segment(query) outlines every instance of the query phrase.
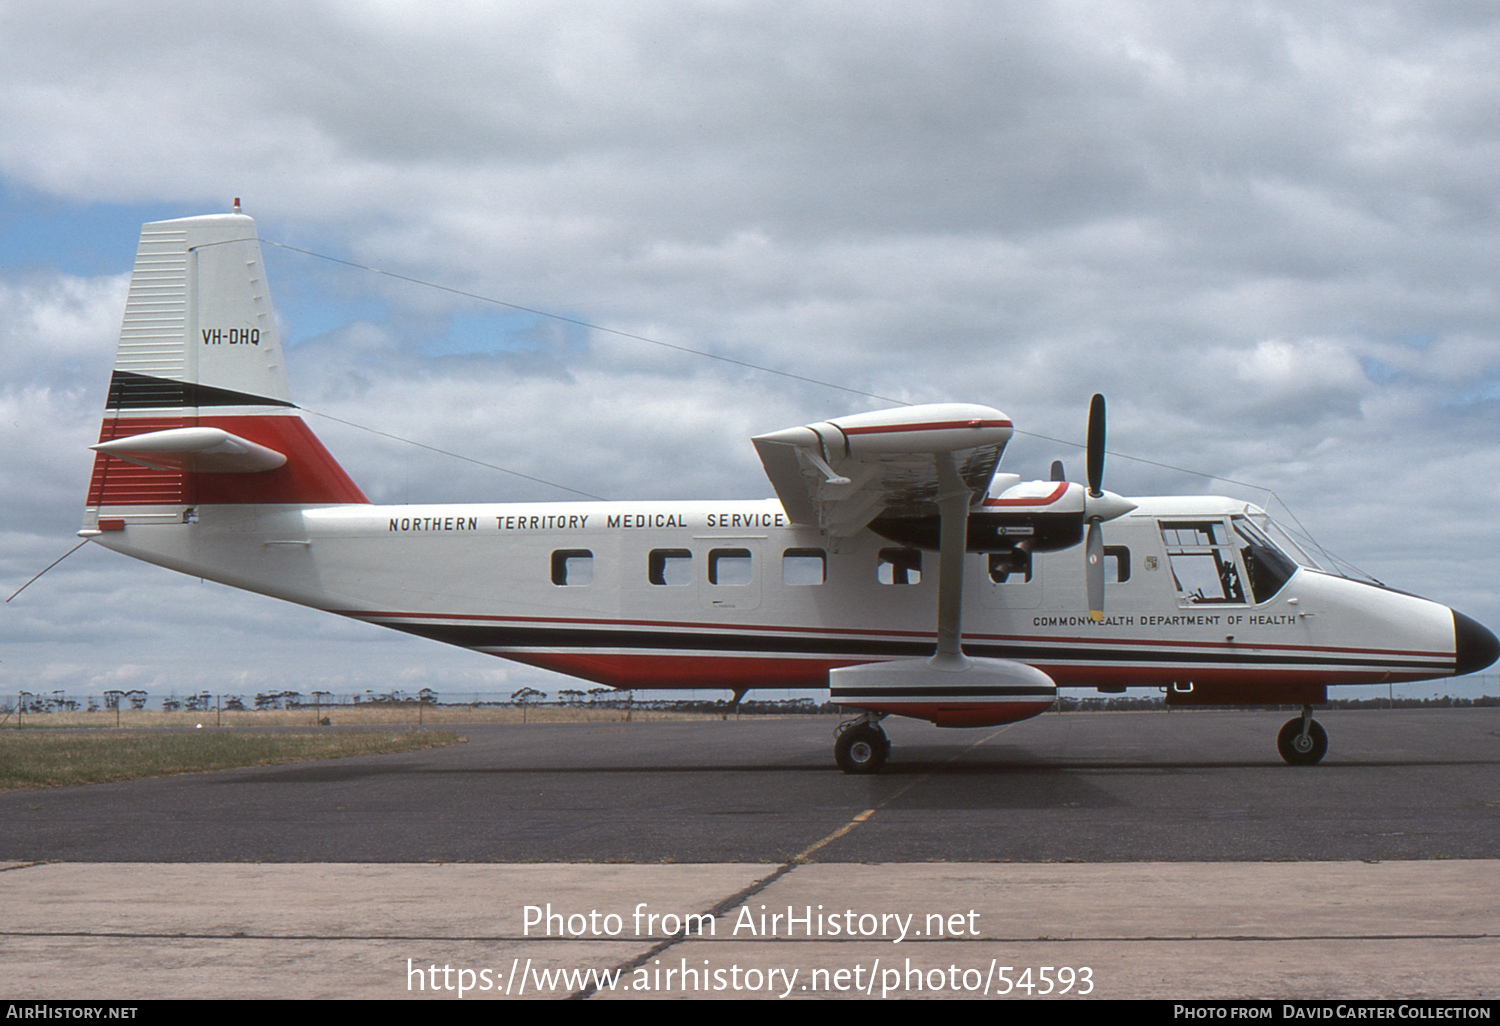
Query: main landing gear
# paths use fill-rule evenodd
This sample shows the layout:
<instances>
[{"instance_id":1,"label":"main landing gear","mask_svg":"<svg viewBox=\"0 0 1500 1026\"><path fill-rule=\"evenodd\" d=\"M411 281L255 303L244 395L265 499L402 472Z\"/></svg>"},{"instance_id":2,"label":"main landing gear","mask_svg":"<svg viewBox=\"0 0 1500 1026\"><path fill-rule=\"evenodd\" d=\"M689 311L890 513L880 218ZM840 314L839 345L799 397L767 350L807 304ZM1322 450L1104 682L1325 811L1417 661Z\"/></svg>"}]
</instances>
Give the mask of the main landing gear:
<instances>
[{"instance_id":1,"label":"main landing gear","mask_svg":"<svg viewBox=\"0 0 1500 1026\"><path fill-rule=\"evenodd\" d=\"M891 744L878 722L887 714L867 712L857 719L841 725L835 745L835 755L838 766L845 774L867 774L877 772L883 765L888 757Z\"/></svg>"},{"instance_id":2,"label":"main landing gear","mask_svg":"<svg viewBox=\"0 0 1500 1026\"><path fill-rule=\"evenodd\" d=\"M1317 763L1325 756L1328 746L1328 739L1324 728L1312 718L1312 706L1304 706L1302 715L1289 721L1280 729L1277 739L1278 750L1283 759L1290 765L1312 765Z\"/></svg>"}]
</instances>

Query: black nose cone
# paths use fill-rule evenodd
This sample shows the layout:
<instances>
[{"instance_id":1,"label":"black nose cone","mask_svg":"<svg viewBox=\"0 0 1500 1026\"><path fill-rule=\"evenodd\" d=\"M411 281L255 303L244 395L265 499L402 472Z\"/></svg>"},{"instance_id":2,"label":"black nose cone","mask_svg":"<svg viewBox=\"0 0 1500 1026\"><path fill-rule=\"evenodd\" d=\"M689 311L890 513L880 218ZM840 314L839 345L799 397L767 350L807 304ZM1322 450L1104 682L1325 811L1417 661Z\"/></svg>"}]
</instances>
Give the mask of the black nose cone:
<instances>
[{"instance_id":1,"label":"black nose cone","mask_svg":"<svg viewBox=\"0 0 1500 1026\"><path fill-rule=\"evenodd\" d=\"M1485 627L1461 613L1453 611L1455 638L1455 675L1469 674L1484 669L1500 658L1500 639Z\"/></svg>"}]
</instances>

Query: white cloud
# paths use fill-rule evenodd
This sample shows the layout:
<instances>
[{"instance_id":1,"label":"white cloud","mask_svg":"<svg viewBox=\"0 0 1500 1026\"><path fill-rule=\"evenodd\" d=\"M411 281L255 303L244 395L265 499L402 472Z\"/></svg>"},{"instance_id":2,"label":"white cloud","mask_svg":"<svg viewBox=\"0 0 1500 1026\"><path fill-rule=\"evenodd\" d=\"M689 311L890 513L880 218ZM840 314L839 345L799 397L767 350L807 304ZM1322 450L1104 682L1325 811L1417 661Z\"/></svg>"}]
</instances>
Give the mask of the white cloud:
<instances>
[{"instance_id":1,"label":"white cloud","mask_svg":"<svg viewBox=\"0 0 1500 1026\"><path fill-rule=\"evenodd\" d=\"M118 331L129 275L90 278L35 271L0 276L0 377L11 382L64 367L76 373L85 367L92 369L109 360Z\"/></svg>"}]
</instances>

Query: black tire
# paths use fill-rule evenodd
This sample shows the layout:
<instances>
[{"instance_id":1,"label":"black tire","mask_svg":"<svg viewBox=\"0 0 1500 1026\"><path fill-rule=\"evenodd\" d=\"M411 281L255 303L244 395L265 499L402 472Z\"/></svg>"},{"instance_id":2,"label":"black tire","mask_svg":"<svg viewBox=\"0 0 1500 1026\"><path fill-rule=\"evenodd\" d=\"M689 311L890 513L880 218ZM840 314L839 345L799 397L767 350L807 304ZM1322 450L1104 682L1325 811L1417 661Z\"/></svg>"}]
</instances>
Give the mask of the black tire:
<instances>
[{"instance_id":1,"label":"black tire","mask_svg":"<svg viewBox=\"0 0 1500 1026\"><path fill-rule=\"evenodd\" d=\"M867 724L856 724L841 732L835 743L835 755L838 766L845 774L867 774L877 772L883 765L889 753L890 743L882 731Z\"/></svg>"},{"instance_id":2,"label":"black tire","mask_svg":"<svg viewBox=\"0 0 1500 1026\"><path fill-rule=\"evenodd\" d=\"M1307 734L1303 736L1301 716L1290 720L1280 729L1277 739L1278 751L1286 763L1293 765L1314 765L1321 761L1328 749L1328 738L1324 729L1315 719L1309 723Z\"/></svg>"}]
</instances>

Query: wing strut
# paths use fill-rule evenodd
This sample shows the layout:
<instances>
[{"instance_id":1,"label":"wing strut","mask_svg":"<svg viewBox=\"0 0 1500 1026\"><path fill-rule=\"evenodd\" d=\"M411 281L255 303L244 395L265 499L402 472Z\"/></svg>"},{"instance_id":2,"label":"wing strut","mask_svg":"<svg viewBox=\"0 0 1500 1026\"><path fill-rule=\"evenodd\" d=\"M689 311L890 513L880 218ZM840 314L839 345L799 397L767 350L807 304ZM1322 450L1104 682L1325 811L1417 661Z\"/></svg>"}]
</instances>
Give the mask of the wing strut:
<instances>
[{"instance_id":1,"label":"wing strut","mask_svg":"<svg viewBox=\"0 0 1500 1026\"><path fill-rule=\"evenodd\" d=\"M911 716L946 726L979 726L1013 722L1043 713L1056 699L1056 684L1041 670L1012 660L966 656L962 647L962 611L970 510L988 493L997 463L1014 428L1000 410L966 404L940 404L861 414L758 436L754 444L791 522L816 529L835 539L855 537L879 515L914 518L940 517L935 650L931 655L839 666L828 671L831 700L862 714L859 722L840 733L835 756L846 773L874 773L885 760L890 746L878 724L888 714Z\"/></svg>"},{"instance_id":2,"label":"wing strut","mask_svg":"<svg viewBox=\"0 0 1500 1026\"><path fill-rule=\"evenodd\" d=\"M969 512L972 496L959 473L952 453L934 453L939 483L937 498L940 517L940 537L936 652L929 663L936 669L963 670L971 665L961 648L963 582Z\"/></svg>"}]
</instances>

